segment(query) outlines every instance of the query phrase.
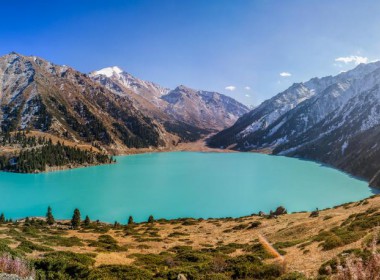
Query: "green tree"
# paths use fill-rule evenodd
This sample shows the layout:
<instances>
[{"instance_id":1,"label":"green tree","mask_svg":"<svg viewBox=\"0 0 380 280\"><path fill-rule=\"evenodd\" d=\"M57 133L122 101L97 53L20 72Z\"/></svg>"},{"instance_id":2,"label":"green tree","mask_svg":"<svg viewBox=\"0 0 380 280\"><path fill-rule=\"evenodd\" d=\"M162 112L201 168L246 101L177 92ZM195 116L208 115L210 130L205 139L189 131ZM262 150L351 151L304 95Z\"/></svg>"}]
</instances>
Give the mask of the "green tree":
<instances>
[{"instance_id":1,"label":"green tree","mask_svg":"<svg viewBox=\"0 0 380 280\"><path fill-rule=\"evenodd\" d=\"M84 221L84 225L87 227L90 225L91 221L88 215L87 214Z\"/></svg>"},{"instance_id":2,"label":"green tree","mask_svg":"<svg viewBox=\"0 0 380 280\"><path fill-rule=\"evenodd\" d=\"M132 216L129 216L128 221L128 225L130 225L134 224L134 221Z\"/></svg>"},{"instance_id":3,"label":"green tree","mask_svg":"<svg viewBox=\"0 0 380 280\"><path fill-rule=\"evenodd\" d=\"M81 215L79 209L76 208L74 211L73 218L72 216L71 224L74 229L77 229L80 225L81 219Z\"/></svg>"},{"instance_id":4,"label":"green tree","mask_svg":"<svg viewBox=\"0 0 380 280\"><path fill-rule=\"evenodd\" d=\"M0 218L0 224L6 223L5 222L5 218L4 213L1 213Z\"/></svg>"},{"instance_id":5,"label":"green tree","mask_svg":"<svg viewBox=\"0 0 380 280\"><path fill-rule=\"evenodd\" d=\"M52 225L56 222L55 221L54 217L52 213L52 208L49 206L47 210L46 217L46 221L48 225Z\"/></svg>"},{"instance_id":6,"label":"green tree","mask_svg":"<svg viewBox=\"0 0 380 280\"><path fill-rule=\"evenodd\" d=\"M151 214L148 219L148 223L153 223L154 222L154 218Z\"/></svg>"}]
</instances>

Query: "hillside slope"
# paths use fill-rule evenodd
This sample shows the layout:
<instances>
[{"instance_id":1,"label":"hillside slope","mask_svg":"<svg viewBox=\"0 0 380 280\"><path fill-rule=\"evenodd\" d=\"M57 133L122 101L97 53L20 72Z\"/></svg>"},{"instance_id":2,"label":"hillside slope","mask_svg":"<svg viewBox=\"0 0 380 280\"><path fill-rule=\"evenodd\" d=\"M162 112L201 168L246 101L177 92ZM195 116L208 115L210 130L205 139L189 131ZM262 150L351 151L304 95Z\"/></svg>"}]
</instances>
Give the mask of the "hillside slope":
<instances>
[{"instance_id":1,"label":"hillside slope","mask_svg":"<svg viewBox=\"0 0 380 280\"><path fill-rule=\"evenodd\" d=\"M351 173L369 180L373 186L380 186L378 175L380 164L376 137L378 133L380 121L380 101L379 97L380 75L380 62L366 64L358 65L355 69L340 74L334 77L315 78L305 83L296 84L269 100L264 102L258 107L238 120L232 127L217 134L210 140L209 145L216 147L227 147L238 150L251 150L270 149L275 154L285 155L320 161L335 166Z\"/></svg>"},{"instance_id":2,"label":"hillside slope","mask_svg":"<svg viewBox=\"0 0 380 280\"><path fill-rule=\"evenodd\" d=\"M311 279L336 279L338 262L342 264L342 269L346 268L345 261L353 256L361 257L368 261L372 251L379 248L375 238L378 231L372 227L380 222L380 197L376 196L354 203L350 203L321 211L286 214L277 216L255 215L238 218L212 219L195 219L159 220L148 222L110 225L99 222L83 221L77 229L71 228L69 220L56 221L51 225L47 225L44 218L28 218L17 221L0 222L0 258L4 253L32 261L37 275L41 276L48 275L54 279L160 279L174 280L182 273L188 279L260 279L277 280L292 279L302 280ZM367 266L366 261L362 268Z\"/></svg>"},{"instance_id":3,"label":"hillside slope","mask_svg":"<svg viewBox=\"0 0 380 280\"><path fill-rule=\"evenodd\" d=\"M77 141L95 142L109 149L142 148L164 146L168 139L162 126L136 109L128 98L117 95L111 91L95 82L87 76L69 67L56 65L37 57L28 57L12 53L0 58L0 89L1 93L0 122L1 131L6 132L18 130L37 130L50 133L66 139Z\"/></svg>"}]
</instances>

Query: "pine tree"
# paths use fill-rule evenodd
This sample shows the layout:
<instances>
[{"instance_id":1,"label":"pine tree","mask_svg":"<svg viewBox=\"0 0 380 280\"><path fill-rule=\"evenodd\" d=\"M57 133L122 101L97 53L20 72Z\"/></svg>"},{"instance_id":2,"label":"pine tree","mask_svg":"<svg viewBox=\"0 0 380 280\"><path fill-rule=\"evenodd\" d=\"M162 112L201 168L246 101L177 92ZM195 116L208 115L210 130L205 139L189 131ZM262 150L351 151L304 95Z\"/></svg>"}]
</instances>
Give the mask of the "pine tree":
<instances>
[{"instance_id":1,"label":"pine tree","mask_svg":"<svg viewBox=\"0 0 380 280\"><path fill-rule=\"evenodd\" d=\"M148 223L153 223L154 222L154 218L151 214L148 219Z\"/></svg>"},{"instance_id":2,"label":"pine tree","mask_svg":"<svg viewBox=\"0 0 380 280\"><path fill-rule=\"evenodd\" d=\"M49 225L53 225L55 222L55 221L54 217L52 213L52 208L49 206L47 210L46 219L47 224Z\"/></svg>"},{"instance_id":3,"label":"pine tree","mask_svg":"<svg viewBox=\"0 0 380 280\"><path fill-rule=\"evenodd\" d=\"M88 215L87 214L84 221L84 225L87 227L90 226L91 221Z\"/></svg>"},{"instance_id":4,"label":"pine tree","mask_svg":"<svg viewBox=\"0 0 380 280\"><path fill-rule=\"evenodd\" d=\"M130 225L134 224L134 221L132 216L129 216L128 221L128 225Z\"/></svg>"},{"instance_id":5,"label":"pine tree","mask_svg":"<svg viewBox=\"0 0 380 280\"><path fill-rule=\"evenodd\" d=\"M79 209L76 208L74 211L73 218L72 216L71 224L74 229L77 229L80 225L81 219L81 215Z\"/></svg>"},{"instance_id":6,"label":"pine tree","mask_svg":"<svg viewBox=\"0 0 380 280\"><path fill-rule=\"evenodd\" d=\"M5 222L5 217L3 212L0 216L0 224L6 223Z\"/></svg>"}]
</instances>

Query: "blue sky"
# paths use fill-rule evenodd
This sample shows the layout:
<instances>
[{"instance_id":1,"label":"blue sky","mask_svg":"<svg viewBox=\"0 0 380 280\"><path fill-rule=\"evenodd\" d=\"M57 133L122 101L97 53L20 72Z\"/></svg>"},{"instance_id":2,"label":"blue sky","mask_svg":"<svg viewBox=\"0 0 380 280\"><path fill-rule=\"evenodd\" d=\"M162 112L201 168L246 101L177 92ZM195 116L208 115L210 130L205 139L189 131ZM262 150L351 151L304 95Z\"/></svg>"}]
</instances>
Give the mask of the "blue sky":
<instances>
[{"instance_id":1,"label":"blue sky","mask_svg":"<svg viewBox=\"0 0 380 280\"><path fill-rule=\"evenodd\" d=\"M380 58L380 1L364 0L288 0L178 0L100 1L96 0L70 1L4 1L1 5L0 30L0 55L14 51L27 55L37 55L59 64L69 65L83 72L87 72L109 66L117 65L136 76L172 88L180 84L198 89L213 90L230 95L247 104L256 104L285 89L293 83L307 80L312 77L334 74L352 68L359 62L368 62Z\"/></svg>"}]
</instances>

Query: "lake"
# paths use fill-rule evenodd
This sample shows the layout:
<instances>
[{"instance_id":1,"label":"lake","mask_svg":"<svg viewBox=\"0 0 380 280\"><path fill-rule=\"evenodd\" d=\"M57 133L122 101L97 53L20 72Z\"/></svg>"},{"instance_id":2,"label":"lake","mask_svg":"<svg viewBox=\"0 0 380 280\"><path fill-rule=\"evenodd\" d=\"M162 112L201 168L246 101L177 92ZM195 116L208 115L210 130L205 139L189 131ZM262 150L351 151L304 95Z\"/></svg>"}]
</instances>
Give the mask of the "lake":
<instances>
[{"instance_id":1,"label":"lake","mask_svg":"<svg viewBox=\"0 0 380 280\"><path fill-rule=\"evenodd\" d=\"M211 153L189 152L167 152L117 157L117 164L99 166L39 174L20 174L0 172L0 212L4 212L7 218L19 218L29 216L45 216L46 208L50 205L56 218L71 218L74 208L79 208L83 217L88 214L91 219L111 222L118 221L125 224L130 214L137 221L145 221L151 213L155 218L202 217L237 217L261 211L268 212L281 204L290 211L298 211L320 209L365 198L375 193L365 181L359 180L337 170L313 162L278 156L250 153Z\"/></svg>"}]
</instances>

